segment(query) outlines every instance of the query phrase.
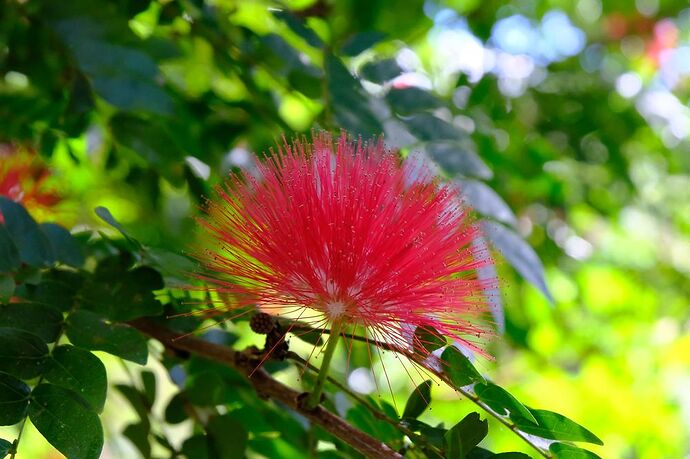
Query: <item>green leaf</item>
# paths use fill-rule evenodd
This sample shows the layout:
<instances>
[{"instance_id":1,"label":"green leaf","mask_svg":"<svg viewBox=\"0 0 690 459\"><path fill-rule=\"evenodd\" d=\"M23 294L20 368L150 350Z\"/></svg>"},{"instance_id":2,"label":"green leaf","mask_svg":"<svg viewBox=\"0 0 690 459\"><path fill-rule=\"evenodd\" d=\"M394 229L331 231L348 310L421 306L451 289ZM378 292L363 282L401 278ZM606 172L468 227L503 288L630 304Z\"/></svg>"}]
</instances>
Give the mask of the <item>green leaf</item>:
<instances>
[{"instance_id":1,"label":"green leaf","mask_svg":"<svg viewBox=\"0 0 690 459\"><path fill-rule=\"evenodd\" d=\"M509 415L512 419L516 416L521 417L537 424L537 421L528 409L506 390L497 385L487 381L484 385L480 383L475 385L474 390L478 398L498 414L504 416Z\"/></svg>"},{"instance_id":2,"label":"green leaf","mask_svg":"<svg viewBox=\"0 0 690 459\"><path fill-rule=\"evenodd\" d=\"M88 311L77 311L68 316L65 330L68 337L74 345L90 350L101 350L142 365L146 364L148 355L147 338L135 329L125 324L111 324L98 315Z\"/></svg>"},{"instance_id":3,"label":"green leaf","mask_svg":"<svg viewBox=\"0 0 690 459\"><path fill-rule=\"evenodd\" d=\"M362 405L355 405L347 411L346 419L356 427L368 433L381 441L388 443L398 441L402 439L402 435L398 430L388 423L375 417L367 408ZM374 406L377 405L373 401Z\"/></svg>"},{"instance_id":4,"label":"green leaf","mask_svg":"<svg viewBox=\"0 0 690 459\"><path fill-rule=\"evenodd\" d=\"M288 11L282 10L273 10L272 12L275 17L285 22L291 30L306 41L306 43L315 48L322 48L324 45L322 41L314 31L305 25L304 21Z\"/></svg>"},{"instance_id":5,"label":"green leaf","mask_svg":"<svg viewBox=\"0 0 690 459\"><path fill-rule=\"evenodd\" d=\"M98 8L93 8L90 1L71 1L63 5L49 4L44 13L47 22L72 55L80 70L86 75L94 90L109 103L124 110L133 111L143 111L159 114L172 113L173 103L171 98L158 82L160 75L157 64L142 48L137 46L141 42L128 26L128 20L114 4L105 3Z\"/></svg>"},{"instance_id":6,"label":"green leaf","mask_svg":"<svg viewBox=\"0 0 690 459\"><path fill-rule=\"evenodd\" d=\"M144 394L150 406L154 406L153 405L156 399L156 380L155 375L152 371L146 370L141 371L141 377L143 385L144 390Z\"/></svg>"},{"instance_id":7,"label":"green leaf","mask_svg":"<svg viewBox=\"0 0 690 459\"><path fill-rule=\"evenodd\" d=\"M20 329L2 327L0 330L0 370L13 375L21 379L30 379L39 375L43 372L48 354L48 348L46 344L40 337Z\"/></svg>"},{"instance_id":8,"label":"green leaf","mask_svg":"<svg viewBox=\"0 0 690 459\"><path fill-rule=\"evenodd\" d=\"M66 456L70 458L89 459L99 459L103 444L103 430L98 416L81 397L72 391L52 384L39 384L33 391L29 408L29 418L40 433L57 449Z\"/></svg>"},{"instance_id":9,"label":"green leaf","mask_svg":"<svg viewBox=\"0 0 690 459\"><path fill-rule=\"evenodd\" d=\"M517 218L508 205L492 188L480 181L467 179L456 180L462 194L473 208L475 210L484 216L489 217L506 224L513 226L517 225Z\"/></svg>"},{"instance_id":10,"label":"green leaf","mask_svg":"<svg viewBox=\"0 0 690 459\"><path fill-rule=\"evenodd\" d=\"M4 217L5 221L4 226L17 248L21 261L33 266L42 266L52 263L54 259L50 244L46 236L44 235L39 226L23 207L7 198L0 196L0 212Z\"/></svg>"},{"instance_id":11,"label":"green leaf","mask_svg":"<svg viewBox=\"0 0 690 459\"><path fill-rule=\"evenodd\" d=\"M579 441L592 443L602 445L603 443L598 437L588 430L570 419L560 414L546 410L530 409L530 411L537 422L537 424L519 417L513 419L519 430L529 434L535 435L546 439L570 441Z\"/></svg>"},{"instance_id":12,"label":"green leaf","mask_svg":"<svg viewBox=\"0 0 690 459\"><path fill-rule=\"evenodd\" d=\"M94 210L97 216L101 218L105 222L120 232L124 238L130 242L136 249L140 249L141 245L138 241L130 237L123 225L120 224L106 207L98 206Z\"/></svg>"},{"instance_id":13,"label":"green leaf","mask_svg":"<svg viewBox=\"0 0 690 459\"><path fill-rule=\"evenodd\" d=\"M482 229L494 246L498 249L508 262L526 280L540 290L549 301L553 303L553 298L546 284L544 274L544 269L541 261L531 246L512 230L496 222L482 221Z\"/></svg>"},{"instance_id":14,"label":"green leaf","mask_svg":"<svg viewBox=\"0 0 690 459\"><path fill-rule=\"evenodd\" d=\"M441 358L444 372L455 387L462 387L474 383L485 383L486 381L476 369L467 357L459 350L455 346L450 346L444 350Z\"/></svg>"},{"instance_id":15,"label":"green leaf","mask_svg":"<svg viewBox=\"0 0 690 459\"><path fill-rule=\"evenodd\" d=\"M151 445L149 440L150 428L150 424L148 423L141 422L130 424L123 430L123 435L131 441L142 454L145 459L151 457Z\"/></svg>"},{"instance_id":16,"label":"green leaf","mask_svg":"<svg viewBox=\"0 0 690 459\"><path fill-rule=\"evenodd\" d=\"M414 87L409 88L395 89L391 89L386 96L386 100L395 111L400 114L410 114L417 113L421 111L434 109L443 105L440 99L429 92L420 88Z\"/></svg>"},{"instance_id":17,"label":"green leaf","mask_svg":"<svg viewBox=\"0 0 690 459\"><path fill-rule=\"evenodd\" d=\"M401 421L401 424L415 432L419 432L422 436L424 441L429 443L441 449L445 447L445 439L444 437L447 431L442 425L438 427L434 427L426 423L420 421L416 419L406 418ZM414 442L418 441L415 437L410 439Z\"/></svg>"},{"instance_id":18,"label":"green leaf","mask_svg":"<svg viewBox=\"0 0 690 459\"><path fill-rule=\"evenodd\" d=\"M447 432L445 436L446 444L446 455L447 459L462 459L477 445L484 439L488 433L488 420L481 420L478 413L474 412L469 414Z\"/></svg>"},{"instance_id":19,"label":"green leaf","mask_svg":"<svg viewBox=\"0 0 690 459\"><path fill-rule=\"evenodd\" d=\"M107 389L107 377L106 370L100 359L90 352L70 345L62 345L53 349L52 357L45 375L46 380L58 386L73 390L87 401L95 412L101 413L105 402Z\"/></svg>"},{"instance_id":20,"label":"green leaf","mask_svg":"<svg viewBox=\"0 0 690 459\"><path fill-rule=\"evenodd\" d=\"M21 264L21 260L18 249L9 232L3 223L0 223L0 272L8 272L18 268ZM1 210L0 215L2 215Z\"/></svg>"},{"instance_id":21,"label":"green leaf","mask_svg":"<svg viewBox=\"0 0 690 459\"><path fill-rule=\"evenodd\" d=\"M121 256L115 256L101 260L92 278L87 280L81 292L83 303L83 308L98 313L111 320L122 322L145 316L155 316L161 314L163 310L163 306L155 297L153 290L161 289L164 285L162 277L156 270L144 266L129 270L129 262Z\"/></svg>"},{"instance_id":22,"label":"green leaf","mask_svg":"<svg viewBox=\"0 0 690 459\"><path fill-rule=\"evenodd\" d=\"M200 406L212 406L224 403L226 391L226 384L218 373L213 371L205 371L192 375L187 381L186 392L191 403Z\"/></svg>"},{"instance_id":23,"label":"green leaf","mask_svg":"<svg viewBox=\"0 0 690 459\"><path fill-rule=\"evenodd\" d=\"M420 326L415 329L413 340L413 347L415 351L421 353L422 355L426 355L442 347L447 345L447 339L434 328L429 326Z\"/></svg>"},{"instance_id":24,"label":"green leaf","mask_svg":"<svg viewBox=\"0 0 690 459\"><path fill-rule=\"evenodd\" d=\"M24 330L39 337L46 343L50 343L56 340L60 332L63 321L63 317L59 310L52 307L40 304L32 303L11 303L4 305L0 305L0 326L11 326L12 328Z\"/></svg>"},{"instance_id":25,"label":"green leaf","mask_svg":"<svg viewBox=\"0 0 690 459\"><path fill-rule=\"evenodd\" d=\"M413 135L422 141L445 140L460 140L465 136L459 129L445 121L431 114L425 113L421 113L409 117L403 118L403 121Z\"/></svg>"},{"instance_id":26,"label":"green leaf","mask_svg":"<svg viewBox=\"0 0 690 459\"><path fill-rule=\"evenodd\" d=\"M209 438L202 434L196 434L185 440L182 446L182 452L185 457L196 459L215 459L216 455L211 453L212 449L209 443Z\"/></svg>"},{"instance_id":27,"label":"green leaf","mask_svg":"<svg viewBox=\"0 0 690 459\"><path fill-rule=\"evenodd\" d=\"M56 261L74 267L78 268L83 265L85 260L83 252L77 242L72 236L68 230L59 225L52 223L42 223L40 227L43 233L47 238L49 242Z\"/></svg>"},{"instance_id":28,"label":"green leaf","mask_svg":"<svg viewBox=\"0 0 690 459\"><path fill-rule=\"evenodd\" d=\"M349 38L343 45L341 49L341 55L352 57L360 54L374 45L386 37L386 34L378 31L367 31L358 33Z\"/></svg>"},{"instance_id":29,"label":"green leaf","mask_svg":"<svg viewBox=\"0 0 690 459\"><path fill-rule=\"evenodd\" d=\"M14 444L6 440L0 438L0 459L1 459L7 456L12 448L13 445Z\"/></svg>"},{"instance_id":30,"label":"green leaf","mask_svg":"<svg viewBox=\"0 0 690 459\"><path fill-rule=\"evenodd\" d=\"M187 396L185 392L179 392L171 398L166 407L164 414L165 421L170 424L178 424L185 421L188 417L185 408Z\"/></svg>"},{"instance_id":31,"label":"green leaf","mask_svg":"<svg viewBox=\"0 0 690 459\"><path fill-rule=\"evenodd\" d=\"M29 395L31 391L28 385L11 375L6 373L0 372L0 425L6 426L15 424L19 422L25 417L29 401Z\"/></svg>"},{"instance_id":32,"label":"green leaf","mask_svg":"<svg viewBox=\"0 0 690 459\"><path fill-rule=\"evenodd\" d=\"M109 125L117 145L139 156L156 169L167 178L181 184L183 177L183 168L180 164L185 156L184 150L177 142L169 127L160 121L122 112L110 118Z\"/></svg>"},{"instance_id":33,"label":"green leaf","mask_svg":"<svg viewBox=\"0 0 690 459\"><path fill-rule=\"evenodd\" d=\"M577 446L556 442L549 445L549 451L554 454L555 459L602 459L598 455L590 451L577 447Z\"/></svg>"},{"instance_id":34,"label":"green leaf","mask_svg":"<svg viewBox=\"0 0 690 459\"><path fill-rule=\"evenodd\" d=\"M54 307L62 312L66 312L74 308L75 298L83 283L84 276L81 273L62 270L54 269L43 273L38 284L29 283L25 284L26 290L22 297L33 302L45 304Z\"/></svg>"},{"instance_id":35,"label":"green leaf","mask_svg":"<svg viewBox=\"0 0 690 459\"><path fill-rule=\"evenodd\" d=\"M490 179L494 176L491 170L473 149L471 145L463 145L463 142L453 141L433 141L426 144L425 150L433 160L439 164L443 169L453 175L459 173L464 176L481 178L482 179Z\"/></svg>"},{"instance_id":36,"label":"green leaf","mask_svg":"<svg viewBox=\"0 0 690 459\"><path fill-rule=\"evenodd\" d=\"M222 415L211 418L207 425L207 430L215 450L220 459L233 459L245 457L245 451L248 438L248 432L243 424L229 415Z\"/></svg>"},{"instance_id":37,"label":"green leaf","mask_svg":"<svg viewBox=\"0 0 690 459\"><path fill-rule=\"evenodd\" d=\"M7 274L0 274L0 303L8 301L14 294L16 285L14 279L11 275ZM0 323L2 323L2 319L0 319Z\"/></svg>"},{"instance_id":38,"label":"green leaf","mask_svg":"<svg viewBox=\"0 0 690 459\"><path fill-rule=\"evenodd\" d=\"M432 382L428 380L423 382L414 389L408 398L402 417L403 419L408 418L416 419L418 417L427 409L431 401L431 395L430 391Z\"/></svg>"},{"instance_id":39,"label":"green leaf","mask_svg":"<svg viewBox=\"0 0 690 459\"><path fill-rule=\"evenodd\" d=\"M365 93L359 81L353 77L349 71L339 59L330 54L325 57L325 66L330 100L332 104L334 117L338 126L349 131L354 136L361 135L367 137L380 135L383 131L383 127L374 114L369 104L369 98Z\"/></svg>"},{"instance_id":40,"label":"green leaf","mask_svg":"<svg viewBox=\"0 0 690 459\"><path fill-rule=\"evenodd\" d=\"M360 69L360 73L363 78L376 83L383 83L392 79L398 76L402 73L402 70L397 63L395 59L385 59L381 60L375 60L366 64Z\"/></svg>"},{"instance_id":41,"label":"green leaf","mask_svg":"<svg viewBox=\"0 0 690 459\"><path fill-rule=\"evenodd\" d=\"M123 395L138 414L141 422L148 424L149 422L149 414L152 406L148 401L143 393L136 388L132 386L124 384L116 384L115 389Z\"/></svg>"},{"instance_id":42,"label":"green leaf","mask_svg":"<svg viewBox=\"0 0 690 459\"><path fill-rule=\"evenodd\" d=\"M491 456L492 459L496 458L499 459L533 459L528 455L524 453L518 452L502 452L504 453L499 453Z\"/></svg>"}]
</instances>

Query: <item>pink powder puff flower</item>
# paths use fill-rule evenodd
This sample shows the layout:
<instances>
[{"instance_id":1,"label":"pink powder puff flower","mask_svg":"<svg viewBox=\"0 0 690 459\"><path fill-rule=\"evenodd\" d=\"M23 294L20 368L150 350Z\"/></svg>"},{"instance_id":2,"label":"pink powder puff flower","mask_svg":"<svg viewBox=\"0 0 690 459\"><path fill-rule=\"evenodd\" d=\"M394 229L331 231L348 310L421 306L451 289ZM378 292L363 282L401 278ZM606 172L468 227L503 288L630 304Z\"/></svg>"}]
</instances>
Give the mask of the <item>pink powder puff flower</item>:
<instances>
[{"instance_id":1,"label":"pink powder puff flower","mask_svg":"<svg viewBox=\"0 0 690 459\"><path fill-rule=\"evenodd\" d=\"M303 138L280 146L258 165L258 174L243 173L230 177L224 187L216 187L216 196L206 204L207 215L200 220L202 232L210 236L211 246L199 256L204 273L198 276L220 295L233 301L231 308L257 305L262 311L327 328L337 321L353 330L364 329L371 338L406 352L424 353L424 346L413 345L413 333L417 326L483 354L481 343L486 332L487 291L496 281L479 279L476 270L492 262L483 244L476 243L481 236L457 188L441 181L425 168L413 167L385 148L381 140L365 143L351 141L344 132L335 142L328 133L314 134L312 144Z\"/></svg>"}]
</instances>

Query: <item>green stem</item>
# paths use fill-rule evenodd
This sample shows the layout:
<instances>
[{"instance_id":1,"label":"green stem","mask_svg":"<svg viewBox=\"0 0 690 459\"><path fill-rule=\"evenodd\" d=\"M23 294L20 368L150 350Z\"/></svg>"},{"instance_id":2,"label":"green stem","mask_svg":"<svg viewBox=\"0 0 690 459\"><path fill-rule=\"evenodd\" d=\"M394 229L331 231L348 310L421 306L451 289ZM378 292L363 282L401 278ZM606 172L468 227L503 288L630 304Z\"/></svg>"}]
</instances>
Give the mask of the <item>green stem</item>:
<instances>
[{"instance_id":1,"label":"green stem","mask_svg":"<svg viewBox=\"0 0 690 459\"><path fill-rule=\"evenodd\" d=\"M320 404L323 388L327 378L330 364L336 348L342 327L342 322L337 320L333 322L330 330L330 334L323 357L323 361L319 371L315 385L308 397L305 403L305 409L313 409Z\"/></svg>"}]
</instances>

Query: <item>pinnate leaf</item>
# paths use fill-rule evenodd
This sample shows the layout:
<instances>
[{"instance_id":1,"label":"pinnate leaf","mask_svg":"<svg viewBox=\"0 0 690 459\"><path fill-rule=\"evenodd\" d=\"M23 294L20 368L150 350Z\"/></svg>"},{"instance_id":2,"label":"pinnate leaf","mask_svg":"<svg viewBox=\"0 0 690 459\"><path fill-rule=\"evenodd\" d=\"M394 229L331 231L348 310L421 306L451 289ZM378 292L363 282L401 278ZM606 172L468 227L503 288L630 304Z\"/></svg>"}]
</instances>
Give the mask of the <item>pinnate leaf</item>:
<instances>
[{"instance_id":1,"label":"pinnate leaf","mask_svg":"<svg viewBox=\"0 0 690 459\"><path fill-rule=\"evenodd\" d=\"M481 375L466 356L454 346L449 346L443 353L441 357L444 372L455 387L462 387L474 383L484 383L485 379Z\"/></svg>"},{"instance_id":2,"label":"pinnate leaf","mask_svg":"<svg viewBox=\"0 0 690 459\"><path fill-rule=\"evenodd\" d=\"M431 401L431 395L430 391L432 382L430 380L426 380L419 385L413 390L408 399L402 417L415 419L421 415L428 407Z\"/></svg>"},{"instance_id":3,"label":"pinnate leaf","mask_svg":"<svg viewBox=\"0 0 690 459\"><path fill-rule=\"evenodd\" d=\"M70 458L89 459L98 459L103 445L103 430L98 416L82 398L71 390L51 384L43 383L36 387L32 392L29 410L29 417L36 428L53 446L66 456Z\"/></svg>"}]
</instances>

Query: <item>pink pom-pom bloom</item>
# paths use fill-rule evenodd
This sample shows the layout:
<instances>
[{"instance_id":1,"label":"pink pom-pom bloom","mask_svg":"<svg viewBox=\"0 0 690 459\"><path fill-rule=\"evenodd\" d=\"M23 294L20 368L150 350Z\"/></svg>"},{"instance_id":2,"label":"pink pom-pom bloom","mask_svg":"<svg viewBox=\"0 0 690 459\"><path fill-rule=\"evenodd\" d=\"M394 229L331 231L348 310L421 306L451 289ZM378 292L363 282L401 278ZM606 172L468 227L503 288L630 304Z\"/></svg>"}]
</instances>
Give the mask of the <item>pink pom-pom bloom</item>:
<instances>
[{"instance_id":1,"label":"pink pom-pom bloom","mask_svg":"<svg viewBox=\"0 0 690 459\"><path fill-rule=\"evenodd\" d=\"M318 133L310 144L304 139L283 144L258 166L258 173L233 175L223 187L216 187L217 197L206 204L207 216L200 220L204 232L210 236L211 246L200 257L204 272L199 276L224 298L232 298L232 309L256 304L262 311L323 326L337 321L353 330L366 330L369 337L402 351L418 353L420 347L413 344L414 330L419 327L481 352L480 340L487 331L483 318L487 309L486 292L493 282L479 279L476 271L490 262L477 227L472 221L456 187L441 182L425 167L413 167L385 148L380 140L367 143L350 141L344 132L335 142L327 133Z\"/></svg>"}]
</instances>

